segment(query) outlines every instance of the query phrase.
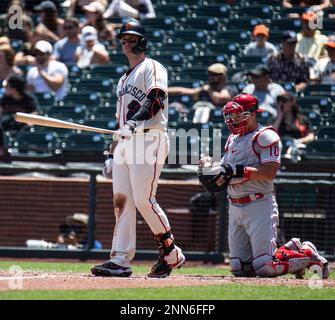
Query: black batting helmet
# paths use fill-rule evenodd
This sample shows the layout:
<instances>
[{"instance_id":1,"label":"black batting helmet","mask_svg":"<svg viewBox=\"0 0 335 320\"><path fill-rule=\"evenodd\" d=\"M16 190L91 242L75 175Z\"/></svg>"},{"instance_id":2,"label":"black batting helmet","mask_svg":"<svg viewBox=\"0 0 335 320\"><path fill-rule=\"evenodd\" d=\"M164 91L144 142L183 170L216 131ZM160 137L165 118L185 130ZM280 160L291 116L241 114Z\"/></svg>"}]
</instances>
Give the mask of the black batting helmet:
<instances>
[{"instance_id":1,"label":"black batting helmet","mask_svg":"<svg viewBox=\"0 0 335 320\"><path fill-rule=\"evenodd\" d=\"M130 21L125 23L121 26L121 27L119 32L117 36L120 39L122 35L128 34L132 34L137 35L143 38L144 38L145 30L143 26L137 21Z\"/></svg>"}]
</instances>

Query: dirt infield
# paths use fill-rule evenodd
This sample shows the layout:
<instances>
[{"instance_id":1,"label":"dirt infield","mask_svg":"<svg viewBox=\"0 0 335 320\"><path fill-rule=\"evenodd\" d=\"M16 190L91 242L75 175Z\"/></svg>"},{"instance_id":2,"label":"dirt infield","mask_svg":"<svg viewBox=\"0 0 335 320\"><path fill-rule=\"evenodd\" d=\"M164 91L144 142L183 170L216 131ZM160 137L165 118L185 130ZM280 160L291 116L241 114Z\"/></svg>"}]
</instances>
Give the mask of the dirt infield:
<instances>
[{"instance_id":1,"label":"dirt infield","mask_svg":"<svg viewBox=\"0 0 335 320\"><path fill-rule=\"evenodd\" d=\"M232 276L219 276L173 275L168 278L162 279L153 279L143 276L133 276L129 278L107 278L95 277L89 274L75 273L63 273L29 272L25 272L22 277L18 277L6 271L0 271L0 291L12 290L13 283L19 285L21 280L22 290L75 290L98 289L135 288L152 288L188 286L214 285L237 284L281 286L308 286L308 280L304 280L290 279L281 277L277 278L236 278ZM325 280L322 287L335 287L335 280Z\"/></svg>"}]
</instances>

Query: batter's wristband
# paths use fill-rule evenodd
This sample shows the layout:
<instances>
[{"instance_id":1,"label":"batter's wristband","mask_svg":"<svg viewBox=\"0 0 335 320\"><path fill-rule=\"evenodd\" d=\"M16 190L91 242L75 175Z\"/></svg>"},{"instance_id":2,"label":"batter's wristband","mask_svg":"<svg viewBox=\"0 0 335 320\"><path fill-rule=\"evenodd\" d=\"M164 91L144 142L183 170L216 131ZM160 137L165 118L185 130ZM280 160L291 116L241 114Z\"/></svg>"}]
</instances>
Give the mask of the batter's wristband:
<instances>
[{"instance_id":1,"label":"batter's wristband","mask_svg":"<svg viewBox=\"0 0 335 320\"><path fill-rule=\"evenodd\" d=\"M234 177L236 178L240 178L244 177L244 166L242 165L236 165L235 170L235 172Z\"/></svg>"},{"instance_id":2,"label":"batter's wristband","mask_svg":"<svg viewBox=\"0 0 335 320\"><path fill-rule=\"evenodd\" d=\"M109 159L113 159L113 154L109 153L108 152L107 158Z\"/></svg>"}]
</instances>

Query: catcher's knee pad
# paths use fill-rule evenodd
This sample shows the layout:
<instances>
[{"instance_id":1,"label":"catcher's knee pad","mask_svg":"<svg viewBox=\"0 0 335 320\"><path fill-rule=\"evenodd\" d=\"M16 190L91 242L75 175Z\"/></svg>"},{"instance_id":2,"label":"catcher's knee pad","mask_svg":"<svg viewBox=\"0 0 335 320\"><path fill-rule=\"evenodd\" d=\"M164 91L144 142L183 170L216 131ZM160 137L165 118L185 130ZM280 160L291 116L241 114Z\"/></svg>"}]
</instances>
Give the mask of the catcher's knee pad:
<instances>
[{"instance_id":1,"label":"catcher's knee pad","mask_svg":"<svg viewBox=\"0 0 335 320\"><path fill-rule=\"evenodd\" d=\"M254 277L255 275L255 273L251 262L243 262L237 257L233 257L231 258L230 259L230 269L232 274L237 277Z\"/></svg>"}]
</instances>

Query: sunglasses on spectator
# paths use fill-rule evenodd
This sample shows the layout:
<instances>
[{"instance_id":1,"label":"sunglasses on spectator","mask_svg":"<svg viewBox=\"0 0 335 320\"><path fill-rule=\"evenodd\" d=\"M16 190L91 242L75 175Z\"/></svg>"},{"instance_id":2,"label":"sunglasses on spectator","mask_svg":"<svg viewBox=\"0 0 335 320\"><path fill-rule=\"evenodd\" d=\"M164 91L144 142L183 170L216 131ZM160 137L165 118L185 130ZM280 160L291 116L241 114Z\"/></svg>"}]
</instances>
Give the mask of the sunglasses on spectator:
<instances>
[{"instance_id":1,"label":"sunglasses on spectator","mask_svg":"<svg viewBox=\"0 0 335 320\"><path fill-rule=\"evenodd\" d=\"M124 45L127 43L132 44L138 43L137 42L137 40L136 39L133 39L129 40L121 40L121 44Z\"/></svg>"}]
</instances>

